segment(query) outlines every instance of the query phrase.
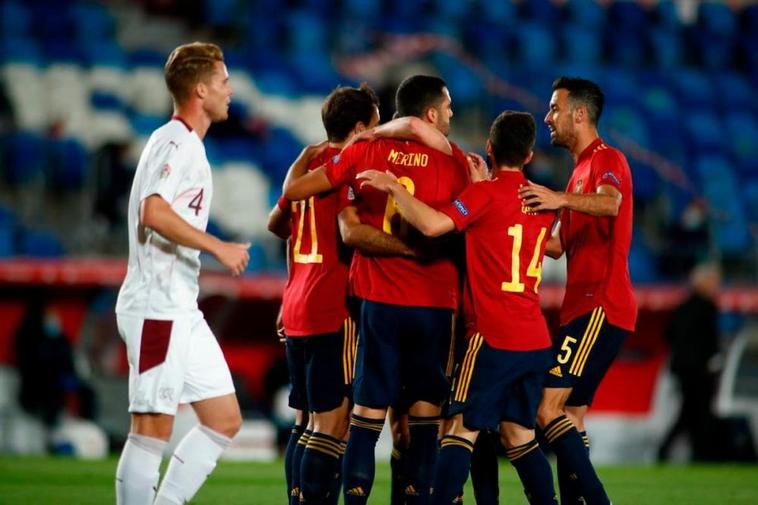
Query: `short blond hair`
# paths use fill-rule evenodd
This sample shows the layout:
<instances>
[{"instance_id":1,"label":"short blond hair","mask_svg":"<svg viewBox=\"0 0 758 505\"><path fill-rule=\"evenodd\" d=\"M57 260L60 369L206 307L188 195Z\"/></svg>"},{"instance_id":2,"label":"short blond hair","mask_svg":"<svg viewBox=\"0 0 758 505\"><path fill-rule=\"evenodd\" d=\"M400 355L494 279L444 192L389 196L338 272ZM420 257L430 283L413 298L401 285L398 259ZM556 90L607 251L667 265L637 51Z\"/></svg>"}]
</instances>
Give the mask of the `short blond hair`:
<instances>
[{"instance_id":1,"label":"short blond hair","mask_svg":"<svg viewBox=\"0 0 758 505\"><path fill-rule=\"evenodd\" d=\"M164 75L167 87L176 103L182 103L189 97L194 87L197 83L209 78L213 71L216 62L223 62L223 53L219 46L211 43L193 42L176 47L169 56L164 69Z\"/></svg>"}]
</instances>

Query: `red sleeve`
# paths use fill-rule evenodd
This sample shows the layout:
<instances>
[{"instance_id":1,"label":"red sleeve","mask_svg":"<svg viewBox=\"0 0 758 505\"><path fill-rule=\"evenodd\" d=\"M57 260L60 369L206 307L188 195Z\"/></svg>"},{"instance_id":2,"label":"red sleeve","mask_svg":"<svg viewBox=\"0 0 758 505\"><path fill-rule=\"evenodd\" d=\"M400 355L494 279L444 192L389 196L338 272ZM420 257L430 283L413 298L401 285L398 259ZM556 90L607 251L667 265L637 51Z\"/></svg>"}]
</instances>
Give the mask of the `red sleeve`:
<instances>
[{"instance_id":1,"label":"red sleeve","mask_svg":"<svg viewBox=\"0 0 758 505\"><path fill-rule=\"evenodd\" d=\"M488 181L483 181L469 186L452 202L439 209L453 220L457 231L461 231L468 227L479 219L484 213L487 208L490 201L490 197L483 187Z\"/></svg>"},{"instance_id":2,"label":"red sleeve","mask_svg":"<svg viewBox=\"0 0 758 505\"><path fill-rule=\"evenodd\" d=\"M325 172L333 188L341 186L351 181L355 176L354 171L357 161L361 159L369 144L368 142L359 142L349 146L341 152L335 155L324 164Z\"/></svg>"},{"instance_id":3,"label":"red sleeve","mask_svg":"<svg viewBox=\"0 0 758 505\"><path fill-rule=\"evenodd\" d=\"M337 213L339 213L347 207L354 205L355 196L354 191L351 186L346 184L336 190L338 191Z\"/></svg>"},{"instance_id":4,"label":"red sleeve","mask_svg":"<svg viewBox=\"0 0 758 505\"><path fill-rule=\"evenodd\" d=\"M626 178L626 170L624 165L618 154L613 149L604 149L594 154L591 163L591 175L597 188L602 185L609 185L615 187L617 190L622 191L622 183Z\"/></svg>"},{"instance_id":5,"label":"red sleeve","mask_svg":"<svg viewBox=\"0 0 758 505\"><path fill-rule=\"evenodd\" d=\"M278 200L277 201L277 205L281 210L285 211L289 208L290 204L289 200L287 200L284 196L280 196Z\"/></svg>"},{"instance_id":6,"label":"red sleeve","mask_svg":"<svg viewBox=\"0 0 758 505\"><path fill-rule=\"evenodd\" d=\"M465 183L468 184L471 182L469 173L467 155L460 148L456 143L451 142L452 151L452 155L458 163L462 168L465 175Z\"/></svg>"}]
</instances>

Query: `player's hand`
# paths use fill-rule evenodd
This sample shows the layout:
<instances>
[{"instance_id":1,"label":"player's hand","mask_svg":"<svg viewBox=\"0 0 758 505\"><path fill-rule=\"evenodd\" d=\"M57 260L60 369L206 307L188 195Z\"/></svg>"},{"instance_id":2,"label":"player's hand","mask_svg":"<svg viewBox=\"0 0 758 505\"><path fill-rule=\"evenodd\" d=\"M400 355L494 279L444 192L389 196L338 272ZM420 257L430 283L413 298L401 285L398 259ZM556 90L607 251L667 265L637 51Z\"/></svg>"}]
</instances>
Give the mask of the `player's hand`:
<instances>
[{"instance_id":1,"label":"player's hand","mask_svg":"<svg viewBox=\"0 0 758 505\"><path fill-rule=\"evenodd\" d=\"M523 204L535 211L552 210L556 210L565 206L565 198L563 193L553 191L543 186L528 181L527 185L522 185L519 189L519 196L522 200Z\"/></svg>"},{"instance_id":2,"label":"player's hand","mask_svg":"<svg viewBox=\"0 0 758 505\"><path fill-rule=\"evenodd\" d=\"M397 178L393 173L388 170L384 172L372 169L361 172L356 175L356 179L361 180L360 187L369 186L386 193L391 193L395 186L399 185Z\"/></svg>"},{"instance_id":3,"label":"player's hand","mask_svg":"<svg viewBox=\"0 0 758 505\"><path fill-rule=\"evenodd\" d=\"M311 144L305 147L303 151L303 155L307 156L309 160L311 160L319 155L327 148L329 144L328 140L323 141L316 144Z\"/></svg>"},{"instance_id":4,"label":"player's hand","mask_svg":"<svg viewBox=\"0 0 758 505\"><path fill-rule=\"evenodd\" d=\"M248 250L252 243L220 242L214 254L220 263L230 270L234 276L238 276L244 272L249 262L249 255Z\"/></svg>"},{"instance_id":5,"label":"player's hand","mask_svg":"<svg viewBox=\"0 0 758 505\"><path fill-rule=\"evenodd\" d=\"M488 167L484 159L478 154L474 152L469 152L466 157L468 164L470 180L474 183L484 180L488 180L490 176Z\"/></svg>"},{"instance_id":6,"label":"player's hand","mask_svg":"<svg viewBox=\"0 0 758 505\"><path fill-rule=\"evenodd\" d=\"M375 130L374 128L370 128L352 136L344 145L342 149L343 151L353 144L360 142L371 142L376 140Z\"/></svg>"}]
</instances>

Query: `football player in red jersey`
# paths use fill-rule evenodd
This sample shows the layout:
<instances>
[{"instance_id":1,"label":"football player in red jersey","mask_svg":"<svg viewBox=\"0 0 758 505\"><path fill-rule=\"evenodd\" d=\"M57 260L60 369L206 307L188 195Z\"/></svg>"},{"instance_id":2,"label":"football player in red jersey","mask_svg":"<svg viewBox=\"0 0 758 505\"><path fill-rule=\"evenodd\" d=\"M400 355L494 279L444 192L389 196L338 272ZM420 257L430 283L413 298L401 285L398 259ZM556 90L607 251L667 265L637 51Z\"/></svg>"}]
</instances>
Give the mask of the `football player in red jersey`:
<instances>
[{"instance_id":1,"label":"football player in red jersey","mask_svg":"<svg viewBox=\"0 0 758 505\"><path fill-rule=\"evenodd\" d=\"M628 269L628 257L632 234L632 177L625 156L618 150L605 144L599 136L597 126L604 105L604 95L598 85L585 79L561 77L554 82L549 110L544 120L550 130L552 144L566 148L572 155L575 166L565 192L556 192L542 186L531 183L520 190L524 203L536 210L560 210L560 229L548 241L547 254L557 259L565 252L567 260L566 292L560 313L561 332L553 342L555 361L549 372L537 419L558 458L558 469L562 503L608 504L609 500L589 460L589 445L584 426L584 418L599 384L621 348L626 336L635 329L637 309Z\"/></svg>"},{"instance_id":2,"label":"football player in red jersey","mask_svg":"<svg viewBox=\"0 0 758 505\"><path fill-rule=\"evenodd\" d=\"M408 222L427 236L436 237L454 230L465 231L467 283L475 330L456 380L451 407L452 424L442 440L434 481L432 503L443 505L453 502L467 477L474 445L480 430L499 427L510 460L518 472L530 503L557 504L549 465L535 438L535 420L545 374L551 362L551 347L548 329L540 308L538 292L546 240L554 220L553 213L535 211L523 205L518 195L519 187L527 183L521 169L531 160L536 128L534 120L529 113L505 111L493 123L486 149L493 166L492 179L472 184L453 201L436 210L414 198L393 173L370 170L357 175L365 184L386 192L394 198L400 211Z\"/></svg>"},{"instance_id":3,"label":"football player in red jersey","mask_svg":"<svg viewBox=\"0 0 758 505\"><path fill-rule=\"evenodd\" d=\"M410 501L427 499L435 454L439 410L448 388L445 371L449 348L453 312L458 302L458 271L444 247L437 247L441 254L421 261L408 258L367 256L357 251L353 265L355 293L362 299L360 331L354 386L355 401L346 456L345 504L365 504L373 481L374 448L389 405L409 405L411 439L408 455L410 462L406 497ZM390 234L398 235L411 245L424 241L401 218L392 199L377 191L358 188L354 174L368 166L392 168L402 177L402 181L423 200L433 204L448 202L468 184L465 157L448 155L416 142L389 139L351 145L326 165L300 178L288 177L285 183L285 197L302 198L349 183L356 194L356 205L361 221ZM415 76L405 80L398 91L398 112L401 117L414 116L434 125L444 142L452 113L450 97L444 82L437 77Z\"/></svg>"}]
</instances>

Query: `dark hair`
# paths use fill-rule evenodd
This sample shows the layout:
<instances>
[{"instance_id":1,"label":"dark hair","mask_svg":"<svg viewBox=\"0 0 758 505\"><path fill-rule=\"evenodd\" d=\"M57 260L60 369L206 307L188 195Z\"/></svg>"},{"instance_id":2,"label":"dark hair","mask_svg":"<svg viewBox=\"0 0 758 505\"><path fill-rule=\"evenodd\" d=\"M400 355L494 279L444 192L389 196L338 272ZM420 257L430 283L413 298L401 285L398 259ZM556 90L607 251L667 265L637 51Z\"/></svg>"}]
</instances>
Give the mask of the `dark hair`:
<instances>
[{"instance_id":1,"label":"dark hair","mask_svg":"<svg viewBox=\"0 0 758 505\"><path fill-rule=\"evenodd\" d=\"M489 138L494 159L496 164L512 167L521 167L535 144L536 132L535 120L531 114L525 112L503 111L492 123Z\"/></svg>"},{"instance_id":2,"label":"dark hair","mask_svg":"<svg viewBox=\"0 0 758 505\"><path fill-rule=\"evenodd\" d=\"M363 122L366 126L370 124L375 108L379 106L379 99L373 90L364 81L359 88L347 87L337 87L326 99L321 110L322 121L326 131L328 140L332 142L340 142L346 139L348 135L355 127L358 122Z\"/></svg>"},{"instance_id":3,"label":"dark hair","mask_svg":"<svg viewBox=\"0 0 758 505\"><path fill-rule=\"evenodd\" d=\"M414 116L421 118L426 110L430 107L434 107L443 97L443 90L446 86L445 81L438 77L423 75L414 75L403 80L398 87L395 97L395 105L398 117Z\"/></svg>"},{"instance_id":4,"label":"dark hair","mask_svg":"<svg viewBox=\"0 0 758 505\"><path fill-rule=\"evenodd\" d=\"M169 91L176 103L182 103L189 97L194 87L199 82L209 78L213 74L216 62L223 62L223 54L219 46L211 43L194 42L187 44L181 45L174 49L168 58L164 68L164 77Z\"/></svg>"},{"instance_id":5,"label":"dark hair","mask_svg":"<svg viewBox=\"0 0 758 505\"><path fill-rule=\"evenodd\" d=\"M569 100L572 106L582 105L586 107L590 121L593 125L597 125L603 110L604 102L604 94L599 86L595 83L587 79L566 77L564 76L555 80L552 86L552 90L565 89L568 91Z\"/></svg>"}]
</instances>

